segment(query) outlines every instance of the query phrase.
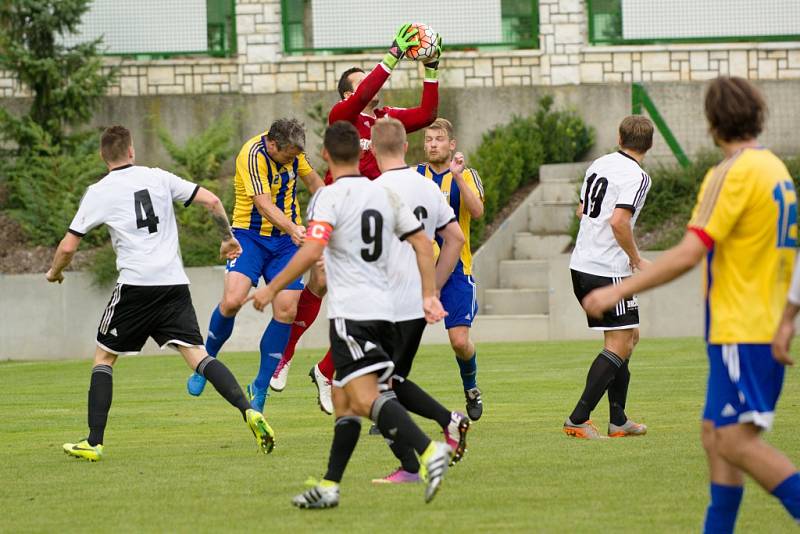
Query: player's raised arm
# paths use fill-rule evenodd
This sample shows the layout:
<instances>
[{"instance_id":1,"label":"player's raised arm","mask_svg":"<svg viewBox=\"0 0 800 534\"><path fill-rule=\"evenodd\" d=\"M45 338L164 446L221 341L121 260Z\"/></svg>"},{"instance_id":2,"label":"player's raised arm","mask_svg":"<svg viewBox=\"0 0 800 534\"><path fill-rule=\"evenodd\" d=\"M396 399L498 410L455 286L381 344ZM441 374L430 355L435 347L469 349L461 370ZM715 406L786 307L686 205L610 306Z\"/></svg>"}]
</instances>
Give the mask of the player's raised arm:
<instances>
[{"instance_id":1,"label":"player's raised arm","mask_svg":"<svg viewBox=\"0 0 800 534\"><path fill-rule=\"evenodd\" d=\"M401 121L408 133L420 130L430 125L438 116L439 95L438 72L439 59L441 54L441 37L439 37L434 57L424 61L425 69L422 98L419 107L404 109L390 107L388 115Z\"/></svg>"},{"instance_id":2,"label":"player's raised arm","mask_svg":"<svg viewBox=\"0 0 800 534\"><path fill-rule=\"evenodd\" d=\"M390 48L384 58L358 85L354 91L349 80L349 70L340 80L338 89L341 99L331 110L329 116L329 124L342 120L349 122L355 122L359 115L369 104L377 94L409 47L417 45L419 41L415 39L418 30L405 23L398 31ZM354 72L364 72L359 69L350 69Z\"/></svg>"},{"instance_id":3,"label":"player's raised arm","mask_svg":"<svg viewBox=\"0 0 800 534\"><path fill-rule=\"evenodd\" d=\"M473 219L478 219L482 217L484 212L483 195L483 188L481 180L477 172L473 169L465 169L465 163L463 153L457 152L454 156L450 167L453 178L458 185L462 200Z\"/></svg>"}]
</instances>

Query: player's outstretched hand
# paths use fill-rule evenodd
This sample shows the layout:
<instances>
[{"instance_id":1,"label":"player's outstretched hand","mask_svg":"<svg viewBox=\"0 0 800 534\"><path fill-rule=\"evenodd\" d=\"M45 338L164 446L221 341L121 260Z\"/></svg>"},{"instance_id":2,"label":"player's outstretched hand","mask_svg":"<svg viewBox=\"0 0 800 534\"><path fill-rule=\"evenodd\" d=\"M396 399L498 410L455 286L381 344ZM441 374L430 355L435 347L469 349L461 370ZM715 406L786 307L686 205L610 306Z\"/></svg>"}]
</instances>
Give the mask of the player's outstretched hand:
<instances>
[{"instance_id":1,"label":"player's outstretched hand","mask_svg":"<svg viewBox=\"0 0 800 534\"><path fill-rule=\"evenodd\" d=\"M64 278L63 273L59 273L55 274L52 269L49 269L45 275L48 282L52 283L56 282L60 284L63 282Z\"/></svg>"},{"instance_id":2,"label":"player's outstretched hand","mask_svg":"<svg viewBox=\"0 0 800 534\"><path fill-rule=\"evenodd\" d=\"M242 248L239 242L234 237L230 237L232 238L222 241L220 248L220 258L223 259L232 260L238 258L242 252Z\"/></svg>"},{"instance_id":3,"label":"player's outstretched hand","mask_svg":"<svg viewBox=\"0 0 800 534\"><path fill-rule=\"evenodd\" d=\"M607 286L592 291L583 299L581 303L587 314L596 318L602 318L604 312L614 307L622 298L615 286Z\"/></svg>"},{"instance_id":4,"label":"player's outstretched hand","mask_svg":"<svg viewBox=\"0 0 800 534\"><path fill-rule=\"evenodd\" d=\"M651 261L640 257L638 263L635 265L632 264L631 266L634 271L640 271L645 269L649 267L652 263Z\"/></svg>"},{"instance_id":5,"label":"player's outstretched hand","mask_svg":"<svg viewBox=\"0 0 800 534\"><path fill-rule=\"evenodd\" d=\"M440 301L437 297L434 296L430 297L425 297L423 300L423 307L425 315L425 318L428 324L432 324L440 321L445 318L448 314L444 309Z\"/></svg>"},{"instance_id":6,"label":"player's outstretched hand","mask_svg":"<svg viewBox=\"0 0 800 534\"><path fill-rule=\"evenodd\" d=\"M450 168L451 172L454 176L463 174L465 167L465 159L463 153L459 152L456 152L450 164Z\"/></svg>"},{"instance_id":7,"label":"player's outstretched hand","mask_svg":"<svg viewBox=\"0 0 800 534\"><path fill-rule=\"evenodd\" d=\"M772 342L772 351L774 359L781 364L791 366L795 364L789 353L790 345L795 333L794 320L782 320Z\"/></svg>"},{"instance_id":8,"label":"player's outstretched hand","mask_svg":"<svg viewBox=\"0 0 800 534\"><path fill-rule=\"evenodd\" d=\"M397 63L405 54L410 47L419 45L419 38L414 39L418 33L418 29L413 27L412 24L408 23L401 26L395 36L391 46L388 52L384 58L383 62L389 69L393 69Z\"/></svg>"},{"instance_id":9,"label":"player's outstretched hand","mask_svg":"<svg viewBox=\"0 0 800 534\"><path fill-rule=\"evenodd\" d=\"M301 225L295 225L292 230L290 236L292 241L295 245L300 246L303 244L306 233L306 228Z\"/></svg>"},{"instance_id":10,"label":"player's outstretched hand","mask_svg":"<svg viewBox=\"0 0 800 534\"><path fill-rule=\"evenodd\" d=\"M263 312L266 307L274 300L275 293L268 283L267 285L258 289L249 295L245 300L243 304L252 300L254 308L259 312Z\"/></svg>"}]
</instances>

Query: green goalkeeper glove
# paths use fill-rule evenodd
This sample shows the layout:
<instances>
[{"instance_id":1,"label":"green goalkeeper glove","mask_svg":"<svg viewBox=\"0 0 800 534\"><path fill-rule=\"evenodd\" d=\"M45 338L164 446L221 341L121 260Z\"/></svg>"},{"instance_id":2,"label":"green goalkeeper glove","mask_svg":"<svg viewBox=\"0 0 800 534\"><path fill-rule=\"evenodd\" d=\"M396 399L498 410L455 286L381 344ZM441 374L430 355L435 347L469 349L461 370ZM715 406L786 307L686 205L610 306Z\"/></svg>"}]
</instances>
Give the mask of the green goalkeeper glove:
<instances>
[{"instance_id":1,"label":"green goalkeeper glove","mask_svg":"<svg viewBox=\"0 0 800 534\"><path fill-rule=\"evenodd\" d=\"M412 24L408 23L400 27L388 52L384 57L383 62L390 70L394 68L399 60L403 57L408 48L419 45L419 39L411 39L418 34L418 28L412 28Z\"/></svg>"},{"instance_id":2,"label":"green goalkeeper glove","mask_svg":"<svg viewBox=\"0 0 800 534\"><path fill-rule=\"evenodd\" d=\"M442 50L442 39L440 35L438 35L435 47L435 52L433 56L423 61L425 68L425 80L436 80L438 77L438 68Z\"/></svg>"}]
</instances>

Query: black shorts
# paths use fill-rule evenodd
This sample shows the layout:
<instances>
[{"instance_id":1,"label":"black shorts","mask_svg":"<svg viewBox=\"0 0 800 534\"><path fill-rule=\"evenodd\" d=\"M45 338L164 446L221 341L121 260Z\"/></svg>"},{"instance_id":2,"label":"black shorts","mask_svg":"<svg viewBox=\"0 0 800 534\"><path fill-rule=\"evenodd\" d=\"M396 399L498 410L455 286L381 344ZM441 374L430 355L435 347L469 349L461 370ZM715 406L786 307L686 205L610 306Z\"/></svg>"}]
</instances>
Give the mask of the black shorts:
<instances>
[{"instance_id":1,"label":"black shorts","mask_svg":"<svg viewBox=\"0 0 800 534\"><path fill-rule=\"evenodd\" d=\"M97 335L97 344L106 351L117 355L134 354L140 352L148 337L152 337L162 349L169 345L201 346L205 343L200 332L188 285L154 286L140 286L117 284L102 316Z\"/></svg>"},{"instance_id":2,"label":"black shorts","mask_svg":"<svg viewBox=\"0 0 800 534\"><path fill-rule=\"evenodd\" d=\"M394 352L396 333L394 323L386 321L359 321L340 318L330 319L330 340L332 357L335 369L334 387L342 387L355 378L372 373L377 373L379 382L384 382L388 380L394 370L394 364L390 355Z\"/></svg>"},{"instance_id":3,"label":"black shorts","mask_svg":"<svg viewBox=\"0 0 800 534\"><path fill-rule=\"evenodd\" d=\"M423 333L427 323L424 318L419 318L395 323L397 340L392 357L395 367L393 378L401 380L407 378L410 373L411 367L419 347Z\"/></svg>"},{"instance_id":4,"label":"black shorts","mask_svg":"<svg viewBox=\"0 0 800 534\"><path fill-rule=\"evenodd\" d=\"M634 296L628 299L621 300L614 308L604 313L602 319L596 319L587 315L588 325L593 330L617 330L639 328L639 315L637 298ZM582 272L571 269L572 280L574 293L580 303L587 294L597 288L620 283L624 278L603 277Z\"/></svg>"}]
</instances>

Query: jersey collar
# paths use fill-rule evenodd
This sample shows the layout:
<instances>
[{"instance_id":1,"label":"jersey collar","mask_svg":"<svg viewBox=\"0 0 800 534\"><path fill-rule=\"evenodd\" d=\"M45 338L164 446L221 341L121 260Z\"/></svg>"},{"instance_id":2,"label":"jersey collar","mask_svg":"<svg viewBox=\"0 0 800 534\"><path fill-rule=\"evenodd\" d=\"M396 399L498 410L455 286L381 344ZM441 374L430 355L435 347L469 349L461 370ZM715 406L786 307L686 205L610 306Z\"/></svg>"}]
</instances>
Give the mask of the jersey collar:
<instances>
[{"instance_id":1,"label":"jersey collar","mask_svg":"<svg viewBox=\"0 0 800 534\"><path fill-rule=\"evenodd\" d=\"M621 150L618 150L617 153L631 160L635 163L641 168L641 166L637 160L628 154Z\"/></svg>"},{"instance_id":2,"label":"jersey collar","mask_svg":"<svg viewBox=\"0 0 800 534\"><path fill-rule=\"evenodd\" d=\"M335 179L335 181L338 181L342 179L353 179L366 178L365 176L361 175L344 175Z\"/></svg>"},{"instance_id":3,"label":"jersey collar","mask_svg":"<svg viewBox=\"0 0 800 534\"><path fill-rule=\"evenodd\" d=\"M133 167L133 164L126 164L109 170L109 172L113 172L122 170L127 169Z\"/></svg>"}]
</instances>

